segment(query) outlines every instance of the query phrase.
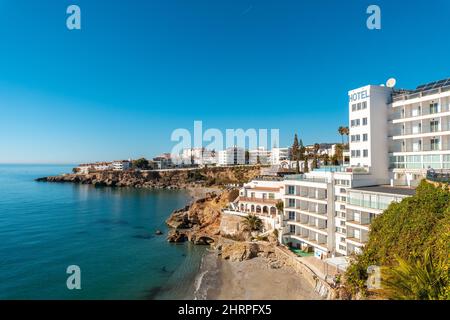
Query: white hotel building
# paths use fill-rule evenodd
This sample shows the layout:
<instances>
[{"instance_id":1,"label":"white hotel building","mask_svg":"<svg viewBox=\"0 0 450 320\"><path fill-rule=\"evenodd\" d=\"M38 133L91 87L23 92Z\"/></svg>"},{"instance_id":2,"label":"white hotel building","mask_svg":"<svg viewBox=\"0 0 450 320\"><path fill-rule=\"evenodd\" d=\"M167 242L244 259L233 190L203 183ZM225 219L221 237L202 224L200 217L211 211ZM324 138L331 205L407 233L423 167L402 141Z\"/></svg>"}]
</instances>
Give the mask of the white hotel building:
<instances>
[{"instance_id":1,"label":"white hotel building","mask_svg":"<svg viewBox=\"0 0 450 320\"><path fill-rule=\"evenodd\" d=\"M314 256L321 259L358 253L367 241L372 219L383 212L392 202L398 202L406 197L414 195L417 184L426 177L429 170L450 172L450 79L419 86L414 90L398 90L390 87L369 85L349 91L350 164L342 166L322 167L306 174L290 175L284 177L274 188L279 188L280 198L284 204L284 210L273 223L279 230L280 241L288 246L298 248L308 252L314 252ZM253 213L252 204L256 210L257 199L248 206L245 201L250 193L252 199L259 187L254 183L241 190L240 200L234 208L242 214Z\"/></svg>"},{"instance_id":2,"label":"white hotel building","mask_svg":"<svg viewBox=\"0 0 450 320\"><path fill-rule=\"evenodd\" d=\"M282 243L308 251L313 251L316 257L323 258L358 253L367 241L371 221L375 216L380 214L393 202L398 202L415 193L414 187L426 176L429 169L437 171L450 168L450 79L419 86L414 90L398 90L389 87L369 85L349 91L350 166L322 168L303 175L287 176L284 181L284 211L282 229Z\"/></svg>"}]
</instances>

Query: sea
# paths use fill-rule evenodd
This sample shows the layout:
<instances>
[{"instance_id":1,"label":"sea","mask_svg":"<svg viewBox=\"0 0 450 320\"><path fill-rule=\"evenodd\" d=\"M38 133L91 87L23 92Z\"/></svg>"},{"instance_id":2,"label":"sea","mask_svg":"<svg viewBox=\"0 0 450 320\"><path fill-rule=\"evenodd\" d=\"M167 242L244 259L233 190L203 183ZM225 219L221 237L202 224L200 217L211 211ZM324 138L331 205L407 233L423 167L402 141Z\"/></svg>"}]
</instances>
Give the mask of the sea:
<instances>
[{"instance_id":1,"label":"sea","mask_svg":"<svg viewBox=\"0 0 450 320\"><path fill-rule=\"evenodd\" d=\"M98 187L67 183L35 182L35 178L71 172L73 165L0 165L0 299L160 299L206 299L208 283L213 286L216 259L207 247L188 244L170 244L166 240L168 230L164 222L173 210L183 207L191 201L190 196L186 191ZM161 230L164 235L156 235L156 230Z\"/></svg>"}]
</instances>

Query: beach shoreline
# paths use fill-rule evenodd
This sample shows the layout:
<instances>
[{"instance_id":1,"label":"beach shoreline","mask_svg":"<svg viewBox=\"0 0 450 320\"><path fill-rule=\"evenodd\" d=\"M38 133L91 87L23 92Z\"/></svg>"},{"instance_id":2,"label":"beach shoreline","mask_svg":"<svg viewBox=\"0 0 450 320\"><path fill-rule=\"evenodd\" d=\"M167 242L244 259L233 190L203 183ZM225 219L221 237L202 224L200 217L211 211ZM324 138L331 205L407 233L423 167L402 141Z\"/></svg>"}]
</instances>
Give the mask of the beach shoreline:
<instances>
[{"instance_id":1,"label":"beach shoreline","mask_svg":"<svg viewBox=\"0 0 450 320\"><path fill-rule=\"evenodd\" d=\"M284 300L318 300L323 299L319 294L315 292L314 287L298 273L288 266L283 266L277 269L270 268L267 258L259 257L247 260L235 262L223 259L217 255L217 252L209 252L204 255L204 259L196 280L196 291L193 298L200 300L271 300L275 299Z\"/></svg>"}]
</instances>

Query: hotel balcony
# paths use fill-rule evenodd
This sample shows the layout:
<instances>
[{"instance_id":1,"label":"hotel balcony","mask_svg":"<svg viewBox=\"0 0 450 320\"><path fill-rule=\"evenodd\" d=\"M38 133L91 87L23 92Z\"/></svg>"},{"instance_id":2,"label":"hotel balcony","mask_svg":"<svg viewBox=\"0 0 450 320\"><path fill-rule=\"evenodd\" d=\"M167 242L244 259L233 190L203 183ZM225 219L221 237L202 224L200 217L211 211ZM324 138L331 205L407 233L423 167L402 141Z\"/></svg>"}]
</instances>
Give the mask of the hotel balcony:
<instances>
[{"instance_id":1,"label":"hotel balcony","mask_svg":"<svg viewBox=\"0 0 450 320\"><path fill-rule=\"evenodd\" d=\"M327 236L323 234L304 228L300 226L295 225L295 232L291 232L287 234L296 239L304 242L309 245L314 246L316 246L323 250L327 250Z\"/></svg>"},{"instance_id":2,"label":"hotel balcony","mask_svg":"<svg viewBox=\"0 0 450 320\"><path fill-rule=\"evenodd\" d=\"M394 140L390 142L389 147L389 153L410 153L429 152L433 152L438 153L441 151L450 151L450 130L444 136L440 136L434 133L429 137L404 137L400 140Z\"/></svg>"},{"instance_id":3,"label":"hotel balcony","mask_svg":"<svg viewBox=\"0 0 450 320\"><path fill-rule=\"evenodd\" d=\"M301 181L319 183L327 183L327 179L326 178L318 177L314 177L308 176L304 174L298 174L294 175L291 175L285 176L285 180L292 181Z\"/></svg>"},{"instance_id":4,"label":"hotel balcony","mask_svg":"<svg viewBox=\"0 0 450 320\"><path fill-rule=\"evenodd\" d=\"M322 215L326 215L327 211L327 205L323 204L305 201L300 200L297 209L298 209L304 212L309 213Z\"/></svg>"},{"instance_id":5,"label":"hotel balcony","mask_svg":"<svg viewBox=\"0 0 450 320\"><path fill-rule=\"evenodd\" d=\"M363 229L368 231L369 230L369 226L374 216L374 215L367 212L362 212L354 210L349 209L346 214L346 220L347 226Z\"/></svg>"},{"instance_id":6,"label":"hotel balcony","mask_svg":"<svg viewBox=\"0 0 450 320\"><path fill-rule=\"evenodd\" d=\"M324 188L319 188L300 186L286 186L286 195L288 196L299 197L307 199L326 201L327 197L327 190Z\"/></svg>"},{"instance_id":7,"label":"hotel balcony","mask_svg":"<svg viewBox=\"0 0 450 320\"><path fill-rule=\"evenodd\" d=\"M347 225L346 228L347 233L346 237L346 241L351 243L355 245L364 245L368 240L368 231L363 229L356 228L349 225Z\"/></svg>"},{"instance_id":8,"label":"hotel balcony","mask_svg":"<svg viewBox=\"0 0 450 320\"><path fill-rule=\"evenodd\" d=\"M436 117L431 119L416 121L409 122L404 124L398 124L393 126L389 132L389 136L394 140L423 137L447 135L450 134L450 117L446 116L444 117Z\"/></svg>"}]
</instances>

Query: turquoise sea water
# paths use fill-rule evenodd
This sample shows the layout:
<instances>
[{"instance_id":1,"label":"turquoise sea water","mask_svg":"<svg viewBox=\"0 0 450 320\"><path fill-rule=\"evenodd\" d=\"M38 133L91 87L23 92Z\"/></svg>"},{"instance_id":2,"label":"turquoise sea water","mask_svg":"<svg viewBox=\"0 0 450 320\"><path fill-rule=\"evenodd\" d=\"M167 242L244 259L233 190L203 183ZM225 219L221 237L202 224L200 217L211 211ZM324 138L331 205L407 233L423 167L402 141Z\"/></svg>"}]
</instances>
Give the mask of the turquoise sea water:
<instances>
[{"instance_id":1,"label":"turquoise sea water","mask_svg":"<svg viewBox=\"0 0 450 320\"><path fill-rule=\"evenodd\" d=\"M205 248L188 244L174 245L166 242L167 229L164 222L172 210L182 207L189 201L188 193L181 191L158 191L104 188L82 185L33 182L33 178L69 172L72 166L35 165L0 165L0 299L175 299L192 298L194 289L194 279L199 269ZM81 269L81 290L68 290L66 284L67 277L66 268L70 265L78 265ZM155 236L156 228L166 233L162 236Z\"/></svg>"}]
</instances>

